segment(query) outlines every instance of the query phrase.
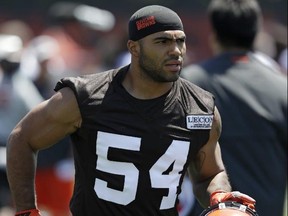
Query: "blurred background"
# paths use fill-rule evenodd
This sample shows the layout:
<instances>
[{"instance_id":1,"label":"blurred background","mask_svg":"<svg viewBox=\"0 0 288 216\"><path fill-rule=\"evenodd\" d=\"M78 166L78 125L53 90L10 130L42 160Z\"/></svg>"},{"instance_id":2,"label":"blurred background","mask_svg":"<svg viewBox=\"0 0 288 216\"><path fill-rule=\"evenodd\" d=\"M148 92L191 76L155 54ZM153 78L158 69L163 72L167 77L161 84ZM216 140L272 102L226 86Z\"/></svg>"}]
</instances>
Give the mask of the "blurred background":
<instances>
[{"instance_id":1,"label":"blurred background","mask_svg":"<svg viewBox=\"0 0 288 216\"><path fill-rule=\"evenodd\" d=\"M198 63L212 56L209 44L210 28L206 11L209 0L108 0L89 0L62 2L54 0L0 0L0 7L0 216L10 216L14 215L13 205L6 176L6 141L11 131L16 124L32 107L51 96L55 85L58 80L65 76L94 73L128 64L130 60L126 47L128 20L135 11L146 5L157 4L169 7L178 13L182 19L187 37L187 56L184 64ZM36 179L36 185L39 207L45 216L69 216L69 202L73 188L73 178L74 172L70 142L68 138L60 141L58 145L40 152L38 158L38 167ZM271 57L282 67L283 73L287 74L287 0L259 0L263 13L263 27L255 43L255 49ZM186 216L183 212L180 216Z\"/></svg>"},{"instance_id":2,"label":"blurred background","mask_svg":"<svg viewBox=\"0 0 288 216\"><path fill-rule=\"evenodd\" d=\"M187 44L190 55L189 61L196 61L201 60L207 57L211 54L207 42L208 32L209 28L205 12L209 0L195 0L191 1L185 0L125 0L118 1L106 0L84 0L79 2L111 11L116 16L116 22L115 26L109 34L109 38L106 37L106 41L111 40L114 47L109 46L106 51L110 58L110 62L123 44L123 39L125 39L127 26L127 21L132 13L139 8L145 5L152 4L160 4L172 8L178 12L183 20L188 38ZM265 15L265 24L264 28L266 33L258 46L264 51L274 58L278 58L282 49L287 46L287 0L259 0L260 4ZM0 7L0 24L6 20L11 19L20 19L28 23L36 35L41 33L47 24L47 20L45 16L50 5L58 1L55 0L29 0L29 2L17 0L1 0ZM262 47L262 44L266 44L266 47Z\"/></svg>"}]
</instances>

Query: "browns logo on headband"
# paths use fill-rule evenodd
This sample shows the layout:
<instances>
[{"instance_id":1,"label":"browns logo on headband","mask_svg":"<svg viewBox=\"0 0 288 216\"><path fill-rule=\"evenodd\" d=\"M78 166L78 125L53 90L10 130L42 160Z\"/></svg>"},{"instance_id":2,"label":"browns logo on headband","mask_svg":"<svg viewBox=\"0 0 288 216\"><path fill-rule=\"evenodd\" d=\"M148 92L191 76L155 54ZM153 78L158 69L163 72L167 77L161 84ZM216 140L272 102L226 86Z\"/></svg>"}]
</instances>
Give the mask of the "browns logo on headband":
<instances>
[{"instance_id":1,"label":"browns logo on headband","mask_svg":"<svg viewBox=\"0 0 288 216\"><path fill-rule=\"evenodd\" d=\"M131 17L129 21L129 39L135 41L136 41L148 35L158 32L168 30L180 30L184 31L183 25L181 20L179 16L172 10L166 7L157 5L150 5L152 6L147 6L135 12Z\"/></svg>"}]
</instances>

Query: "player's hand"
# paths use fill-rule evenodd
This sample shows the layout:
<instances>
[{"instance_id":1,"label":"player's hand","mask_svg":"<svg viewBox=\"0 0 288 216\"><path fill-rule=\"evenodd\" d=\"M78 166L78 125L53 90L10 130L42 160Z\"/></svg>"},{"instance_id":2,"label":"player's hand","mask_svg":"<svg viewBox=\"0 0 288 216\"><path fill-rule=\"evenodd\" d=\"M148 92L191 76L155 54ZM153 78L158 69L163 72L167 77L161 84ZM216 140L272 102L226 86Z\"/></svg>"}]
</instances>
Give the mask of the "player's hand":
<instances>
[{"instance_id":1,"label":"player's hand","mask_svg":"<svg viewBox=\"0 0 288 216\"><path fill-rule=\"evenodd\" d=\"M245 205L254 210L255 210L255 207L256 201L251 197L238 191L227 192L225 191L216 191L212 193L210 197L210 206L215 205L221 202L232 201Z\"/></svg>"},{"instance_id":2,"label":"player's hand","mask_svg":"<svg viewBox=\"0 0 288 216\"><path fill-rule=\"evenodd\" d=\"M41 214L39 210L37 209L29 209L31 210L27 210L21 211L16 213L15 216L41 216Z\"/></svg>"}]
</instances>

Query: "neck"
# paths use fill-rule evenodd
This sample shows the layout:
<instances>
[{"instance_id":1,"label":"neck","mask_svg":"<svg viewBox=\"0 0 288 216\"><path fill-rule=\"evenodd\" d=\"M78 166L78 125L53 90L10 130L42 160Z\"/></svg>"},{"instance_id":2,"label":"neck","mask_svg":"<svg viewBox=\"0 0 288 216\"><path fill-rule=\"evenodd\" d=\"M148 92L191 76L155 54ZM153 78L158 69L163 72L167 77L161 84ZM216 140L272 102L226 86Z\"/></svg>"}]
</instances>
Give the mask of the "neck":
<instances>
[{"instance_id":1,"label":"neck","mask_svg":"<svg viewBox=\"0 0 288 216\"><path fill-rule=\"evenodd\" d=\"M249 49L243 47L235 46L225 46L218 41L216 36L214 35L216 34L212 34L210 38L210 45L214 56L217 55L219 55L223 53L230 52L245 51L249 51Z\"/></svg>"},{"instance_id":2,"label":"neck","mask_svg":"<svg viewBox=\"0 0 288 216\"><path fill-rule=\"evenodd\" d=\"M213 54L216 55L217 55L228 52L236 52L240 51L238 52L248 51L248 49L246 48L234 46L228 46L230 47L220 45L219 43L218 43L214 45L213 50Z\"/></svg>"},{"instance_id":3,"label":"neck","mask_svg":"<svg viewBox=\"0 0 288 216\"><path fill-rule=\"evenodd\" d=\"M142 76L140 74L137 69L133 68L132 65L131 65L122 83L123 86L129 94L136 98L141 99L151 99L159 97L163 95L169 91L172 88L173 82L164 82L162 83L156 82L150 79L146 79Z\"/></svg>"}]
</instances>

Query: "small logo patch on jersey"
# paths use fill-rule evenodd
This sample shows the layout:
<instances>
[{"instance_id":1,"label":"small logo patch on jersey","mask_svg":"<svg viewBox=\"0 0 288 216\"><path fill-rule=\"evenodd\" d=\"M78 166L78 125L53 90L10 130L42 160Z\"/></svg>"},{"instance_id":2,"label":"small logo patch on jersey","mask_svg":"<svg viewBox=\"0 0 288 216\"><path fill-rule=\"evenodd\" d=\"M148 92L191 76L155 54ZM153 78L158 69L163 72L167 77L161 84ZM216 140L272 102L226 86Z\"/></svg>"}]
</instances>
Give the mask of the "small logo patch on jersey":
<instances>
[{"instance_id":1,"label":"small logo patch on jersey","mask_svg":"<svg viewBox=\"0 0 288 216\"><path fill-rule=\"evenodd\" d=\"M211 129L213 120L213 115L187 115L186 118L187 129Z\"/></svg>"}]
</instances>

